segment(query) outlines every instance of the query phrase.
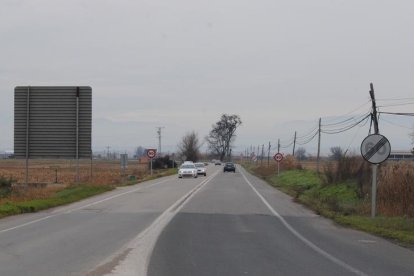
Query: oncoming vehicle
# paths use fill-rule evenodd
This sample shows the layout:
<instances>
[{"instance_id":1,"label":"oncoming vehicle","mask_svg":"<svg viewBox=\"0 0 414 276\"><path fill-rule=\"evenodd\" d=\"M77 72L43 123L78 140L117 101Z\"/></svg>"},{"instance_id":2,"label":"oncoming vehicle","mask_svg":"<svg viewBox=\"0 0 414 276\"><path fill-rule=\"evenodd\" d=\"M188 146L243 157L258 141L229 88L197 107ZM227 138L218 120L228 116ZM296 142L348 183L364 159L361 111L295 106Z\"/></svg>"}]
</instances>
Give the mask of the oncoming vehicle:
<instances>
[{"instance_id":1,"label":"oncoming vehicle","mask_svg":"<svg viewBox=\"0 0 414 276\"><path fill-rule=\"evenodd\" d=\"M229 172L233 171L235 173L236 168L235 167L234 163L230 162L226 162L228 163L225 163L223 170L223 172Z\"/></svg>"},{"instance_id":2,"label":"oncoming vehicle","mask_svg":"<svg viewBox=\"0 0 414 276\"><path fill-rule=\"evenodd\" d=\"M186 177L190 177L197 178L198 176L198 174L196 166L192 163L184 163L180 168L178 172L178 176L179 178Z\"/></svg>"},{"instance_id":3,"label":"oncoming vehicle","mask_svg":"<svg viewBox=\"0 0 414 276\"><path fill-rule=\"evenodd\" d=\"M219 160L217 160L213 163L216 165L221 165L221 161Z\"/></svg>"},{"instance_id":4,"label":"oncoming vehicle","mask_svg":"<svg viewBox=\"0 0 414 276\"><path fill-rule=\"evenodd\" d=\"M206 168L204 164L205 163L196 163L193 165L195 165L197 169L198 175L202 175L206 176Z\"/></svg>"}]
</instances>

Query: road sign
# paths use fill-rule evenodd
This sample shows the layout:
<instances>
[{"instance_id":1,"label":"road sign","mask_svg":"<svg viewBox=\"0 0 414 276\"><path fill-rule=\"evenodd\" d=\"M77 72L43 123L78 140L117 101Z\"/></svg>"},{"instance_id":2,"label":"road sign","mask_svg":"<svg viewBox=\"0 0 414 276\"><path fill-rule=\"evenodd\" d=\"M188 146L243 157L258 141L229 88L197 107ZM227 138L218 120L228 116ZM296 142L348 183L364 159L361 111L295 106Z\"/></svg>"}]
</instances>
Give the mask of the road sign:
<instances>
[{"instance_id":1,"label":"road sign","mask_svg":"<svg viewBox=\"0 0 414 276\"><path fill-rule=\"evenodd\" d=\"M121 167L124 171L128 166L128 155L126 154L120 154L120 159Z\"/></svg>"},{"instance_id":2,"label":"road sign","mask_svg":"<svg viewBox=\"0 0 414 276\"><path fill-rule=\"evenodd\" d=\"M27 159L74 159L91 158L92 108L92 88L87 86L19 86L15 88L14 121L14 154L16 158Z\"/></svg>"},{"instance_id":3,"label":"road sign","mask_svg":"<svg viewBox=\"0 0 414 276\"><path fill-rule=\"evenodd\" d=\"M281 153L276 153L273 158L274 158L275 161L280 162L283 160L283 154Z\"/></svg>"},{"instance_id":4,"label":"road sign","mask_svg":"<svg viewBox=\"0 0 414 276\"><path fill-rule=\"evenodd\" d=\"M155 149L147 149L147 157L151 159L155 157L156 155L157 150Z\"/></svg>"},{"instance_id":5,"label":"road sign","mask_svg":"<svg viewBox=\"0 0 414 276\"><path fill-rule=\"evenodd\" d=\"M257 161L257 157L255 153L251 153L251 160L255 162Z\"/></svg>"},{"instance_id":6,"label":"road sign","mask_svg":"<svg viewBox=\"0 0 414 276\"><path fill-rule=\"evenodd\" d=\"M369 162L373 164L379 164L387 160L391 152L391 147L390 143L386 137L382 135L378 134L374 134L366 137L363 141L361 145L361 153L364 159Z\"/></svg>"}]
</instances>

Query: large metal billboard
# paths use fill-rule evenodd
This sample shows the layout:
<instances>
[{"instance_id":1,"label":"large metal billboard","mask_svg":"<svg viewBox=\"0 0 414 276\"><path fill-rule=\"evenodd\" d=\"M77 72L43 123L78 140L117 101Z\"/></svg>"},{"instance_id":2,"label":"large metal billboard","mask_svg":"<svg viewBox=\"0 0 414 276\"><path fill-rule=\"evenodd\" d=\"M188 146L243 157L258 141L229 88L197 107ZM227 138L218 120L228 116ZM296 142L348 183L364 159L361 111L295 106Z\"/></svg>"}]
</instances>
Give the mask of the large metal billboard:
<instances>
[{"instance_id":1,"label":"large metal billboard","mask_svg":"<svg viewBox=\"0 0 414 276\"><path fill-rule=\"evenodd\" d=\"M52 159L59 158L70 159L91 158L91 152L92 108L92 91L91 87L83 86L78 87L74 86L17 86L15 90L14 123L14 153L16 158L36 159L43 158L48 158Z\"/></svg>"}]
</instances>

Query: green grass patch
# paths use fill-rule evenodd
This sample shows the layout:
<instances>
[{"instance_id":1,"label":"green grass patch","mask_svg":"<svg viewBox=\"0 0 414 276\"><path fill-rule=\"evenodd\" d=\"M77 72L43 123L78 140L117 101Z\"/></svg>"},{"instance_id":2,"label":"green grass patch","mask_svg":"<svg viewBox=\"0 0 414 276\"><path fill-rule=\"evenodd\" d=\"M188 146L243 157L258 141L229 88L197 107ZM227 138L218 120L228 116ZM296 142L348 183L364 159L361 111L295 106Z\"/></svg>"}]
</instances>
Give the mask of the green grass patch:
<instances>
[{"instance_id":1,"label":"green grass patch","mask_svg":"<svg viewBox=\"0 0 414 276\"><path fill-rule=\"evenodd\" d=\"M67 204L78 201L82 199L102 193L113 189L113 187L107 186L96 186L80 185L67 188L57 192L51 197L46 199L41 199L31 200L20 202L13 202L9 201L5 203L0 205L0 218L2 217L24 213L36 212L45 209Z\"/></svg>"},{"instance_id":2,"label":"green grass patch","mask_svg":"<svg viewBox=\"0 0 414 276\"><path fill-rule=\"evenodd\" d=\"M405 218L399 217L377 217L373 219L369 217L359 216L336 216L334 219L336 222L353 228L378 235L397 242L404 246L414 246L414 219Z\"/></svg>"}]
</instances>

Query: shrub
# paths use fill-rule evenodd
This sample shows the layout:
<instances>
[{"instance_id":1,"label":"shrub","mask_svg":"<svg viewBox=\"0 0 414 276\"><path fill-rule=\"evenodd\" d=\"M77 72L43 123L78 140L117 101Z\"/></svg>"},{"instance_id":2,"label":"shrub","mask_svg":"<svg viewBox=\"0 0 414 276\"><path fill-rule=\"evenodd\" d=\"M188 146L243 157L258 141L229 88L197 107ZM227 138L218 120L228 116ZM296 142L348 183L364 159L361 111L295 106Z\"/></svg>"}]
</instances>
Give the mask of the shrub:
<instances>
[{"instance_id":1,"label":"shrub","mask_svg":"<svg viewBox=\"0 0 414 276\"><path fill-rule=\"evenodd\" d=\"M12 185L14 181L12 178L5 178L4 176L0 176L0 197L4 197L10 194L12 190Z\"/></svg>"},{"instance_id":2,"label":"shrub","mask_svg":"<svg viewBox=\"0 0 414 276\"><path fill-rule=\"evenodd\" d=\"M364 161L361 157L356 156L346 157L346 156L341 158L335 162L329 162L325 164L324 169L324 176L322 184L325 186L330 185L334 185L340 183L352 181L356 181L357 185L357 193L359 198L363 198L365 194L369 191L370 177L370 167L368 162Z\"/></svg>"}]
</instances>

